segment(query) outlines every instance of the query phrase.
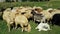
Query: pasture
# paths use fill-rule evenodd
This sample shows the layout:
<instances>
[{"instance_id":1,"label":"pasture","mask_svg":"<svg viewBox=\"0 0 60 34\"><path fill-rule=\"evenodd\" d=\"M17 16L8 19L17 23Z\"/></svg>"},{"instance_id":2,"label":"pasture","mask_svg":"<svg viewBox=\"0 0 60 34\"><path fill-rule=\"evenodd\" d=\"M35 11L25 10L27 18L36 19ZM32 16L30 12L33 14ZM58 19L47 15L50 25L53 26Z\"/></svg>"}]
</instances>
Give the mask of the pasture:
<instances>
[{"instance_id":1,"label":"pasture","mask_svg":"<svg viewBox=\"0 0 60 34\"><path fill-rule=\"evenodd\" d=\"M20 27L20 29L12 29L11 32L8 32L8 29L5 21L1 20L0 21L0 34L60 34L60 26L54 25L55 26L51 26L51 29L53 30L49 31L44 32L46 31L40 31L40 32L35 29L35 27L38 25L32 21L28 22L30 23L32 28L31 32L27 33L29 32L22 32ZM25 4L32 7L33 6L40 6L44 8L45 9L46 9L50 7L51 8L60 8L60 4L59 6L60 2L60 1L54 1L50 2L50 3L47 7L47 3L49 2L23 2L19 3L21 2L17 2L13 3L15 2L9 3L11 2L7 3L9 2L5 3L4 1L4 3L0 3L0 8L3 8L1 7L6 8L13 6L13 7L20 6L24 5Z\"/></svg>"}]
</instances>

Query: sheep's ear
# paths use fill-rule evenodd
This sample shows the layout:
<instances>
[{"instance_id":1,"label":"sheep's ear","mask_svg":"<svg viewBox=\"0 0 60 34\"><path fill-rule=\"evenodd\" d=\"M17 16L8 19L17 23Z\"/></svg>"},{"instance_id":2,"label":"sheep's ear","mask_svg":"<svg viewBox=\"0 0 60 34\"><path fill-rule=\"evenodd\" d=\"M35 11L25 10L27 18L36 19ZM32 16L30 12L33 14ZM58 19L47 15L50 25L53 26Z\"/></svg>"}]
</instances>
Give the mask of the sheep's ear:
<instances>
[{"instance_id":1,"label":"sheep's ear","mask_svg":"<svg viewBox=\"0 0 60 34\"><path fill-rule=\"evenodd\" d=\"M36 8L35 11L40 12L44 11L43 10L39 8Z\"/></svg>"},{"instance_id":2,"label":"sheep's ear","mask_svg":"<svg viewBox=\"0 0 60 34\"><path fill-rule=\"evenodd\" d=\"M33 11L32 9L31 14L33 14L34 10Z\"/></svg>"},{"instance_id":3,"label":"sheep's ear","mask_svg":"<svg viewBox=\"0 0 60 34\"><path fill-rule=\"evenodd\" d=\"M47 11L50 13L51 13L54 11L52 10Z\"/></svg>"}]
</instances>

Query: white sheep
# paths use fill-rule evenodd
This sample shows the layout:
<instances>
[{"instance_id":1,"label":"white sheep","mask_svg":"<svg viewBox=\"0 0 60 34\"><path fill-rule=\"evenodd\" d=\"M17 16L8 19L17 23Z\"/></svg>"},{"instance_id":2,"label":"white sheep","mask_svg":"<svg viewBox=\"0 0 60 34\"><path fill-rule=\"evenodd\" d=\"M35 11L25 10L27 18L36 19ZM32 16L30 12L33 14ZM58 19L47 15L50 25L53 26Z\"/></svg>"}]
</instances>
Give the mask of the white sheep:
<instances>
[{"instance_id":1,"label":"white sheep","mask_svg":"<svg viewBox=\"0 0 60 34\"><path fill-rule=\"evenodd\" d=\"M41 23L34 29L38 29L38 31L43 31L41 30L46 31L51 30L49 24L45 23Z\"/></svg>"}]
</instances>

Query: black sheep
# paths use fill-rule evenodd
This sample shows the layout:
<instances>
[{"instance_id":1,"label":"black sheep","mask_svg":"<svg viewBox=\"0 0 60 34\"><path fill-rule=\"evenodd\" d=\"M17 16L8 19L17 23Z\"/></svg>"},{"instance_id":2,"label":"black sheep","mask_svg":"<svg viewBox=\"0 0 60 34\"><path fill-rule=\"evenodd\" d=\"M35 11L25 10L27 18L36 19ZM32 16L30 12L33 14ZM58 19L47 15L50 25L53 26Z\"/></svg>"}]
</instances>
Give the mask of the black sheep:
<instances>
[{"instance_id":1,"label":"black sheep","mask_svg":"<svg viewBox=\"0 0 60 34\"><path fill-rule=\"evenodd\" d=\"M51 21L52 23L52 25L59 25L60 27L60 14L54 14Z\"/></svg>"}]
</instances>

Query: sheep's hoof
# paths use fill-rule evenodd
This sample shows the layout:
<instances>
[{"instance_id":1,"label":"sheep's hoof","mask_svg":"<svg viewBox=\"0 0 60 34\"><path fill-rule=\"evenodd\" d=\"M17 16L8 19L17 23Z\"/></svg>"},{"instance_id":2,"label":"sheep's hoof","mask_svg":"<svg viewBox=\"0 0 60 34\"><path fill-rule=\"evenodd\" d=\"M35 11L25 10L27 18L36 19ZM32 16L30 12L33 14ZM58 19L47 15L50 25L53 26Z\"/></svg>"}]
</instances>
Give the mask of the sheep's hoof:
<instances>
[{"instance_id":1,"label":"sheep's hoof","mask_svg":"<svg viewBox=\"0 0 60 34\"><path fill-rule=\"evenodd\" d=\"M34 29L39 29L37 27Z\"/></svg>"},{"instance_id":2,"label":"sheep's hoof","mask_svg":"<svg viewBox=\"0 0 60 34\"><path fill-rule=\"evenodd\" d=\"M37 30L40 31L42 30Z\"/></svg>"},{"instance_id":3,"label":"sheep's hoof","mask_svg":"<svg viewBox=\"0 0 60 34\"><path fill-rule=\"evenodd\" d=\"M14 28L17 29L17 27Z\"/></svg>"},{"instance_id":4,"label":"sheep's hoof","mask_svg":"<svg viewBox=\"0 0 60 34\"><path fill-rule=\"evenodd\" d=\"M11 30L7 31L10 32L10 31Z\"/></svg>"},{"instance_id":5,"label":"sheep's hoof","mask_svg":"<svg viewBox=\"0 0 60 34\"><path fill-rule=\"evenodd\" d=\"M13 29L15 29L14 27Z\"/></svg>"},{"instance_id":6,"label":"sheep's hoof","mask_svg":"<svg viewBox=\"0 0 60 34\"><path fill-rule=\"evenodd\" d=\"M29 30L28 32L30 32Z\"/></svg>"},{"instance_id":7,"label":"sheep's hoof","mask_svg":"<svg viewBox=\"0 0 60 34\"><path fill-rule=\"evenodd\" d=\"M48 29L51 30L53 29Z\"/></svg>"},{"instance_id":8,"label":"sheep's hoof","mask_svg":"<svg viewBox=\"0 0 60 34\"><path fill-rule=\"evenodd\" d=\"M43 31L47 31L49 30L45 30Z\"/></svg>"},{"instance_id":9,"label":"sheep's hoof","mask_svg":"<svg viewBox=\"0 0 60 34\"><path fill-rule=\"evenodd\" d=\"M22 31L23 33L23 30Z\"/></svg>"}]
</instances>

